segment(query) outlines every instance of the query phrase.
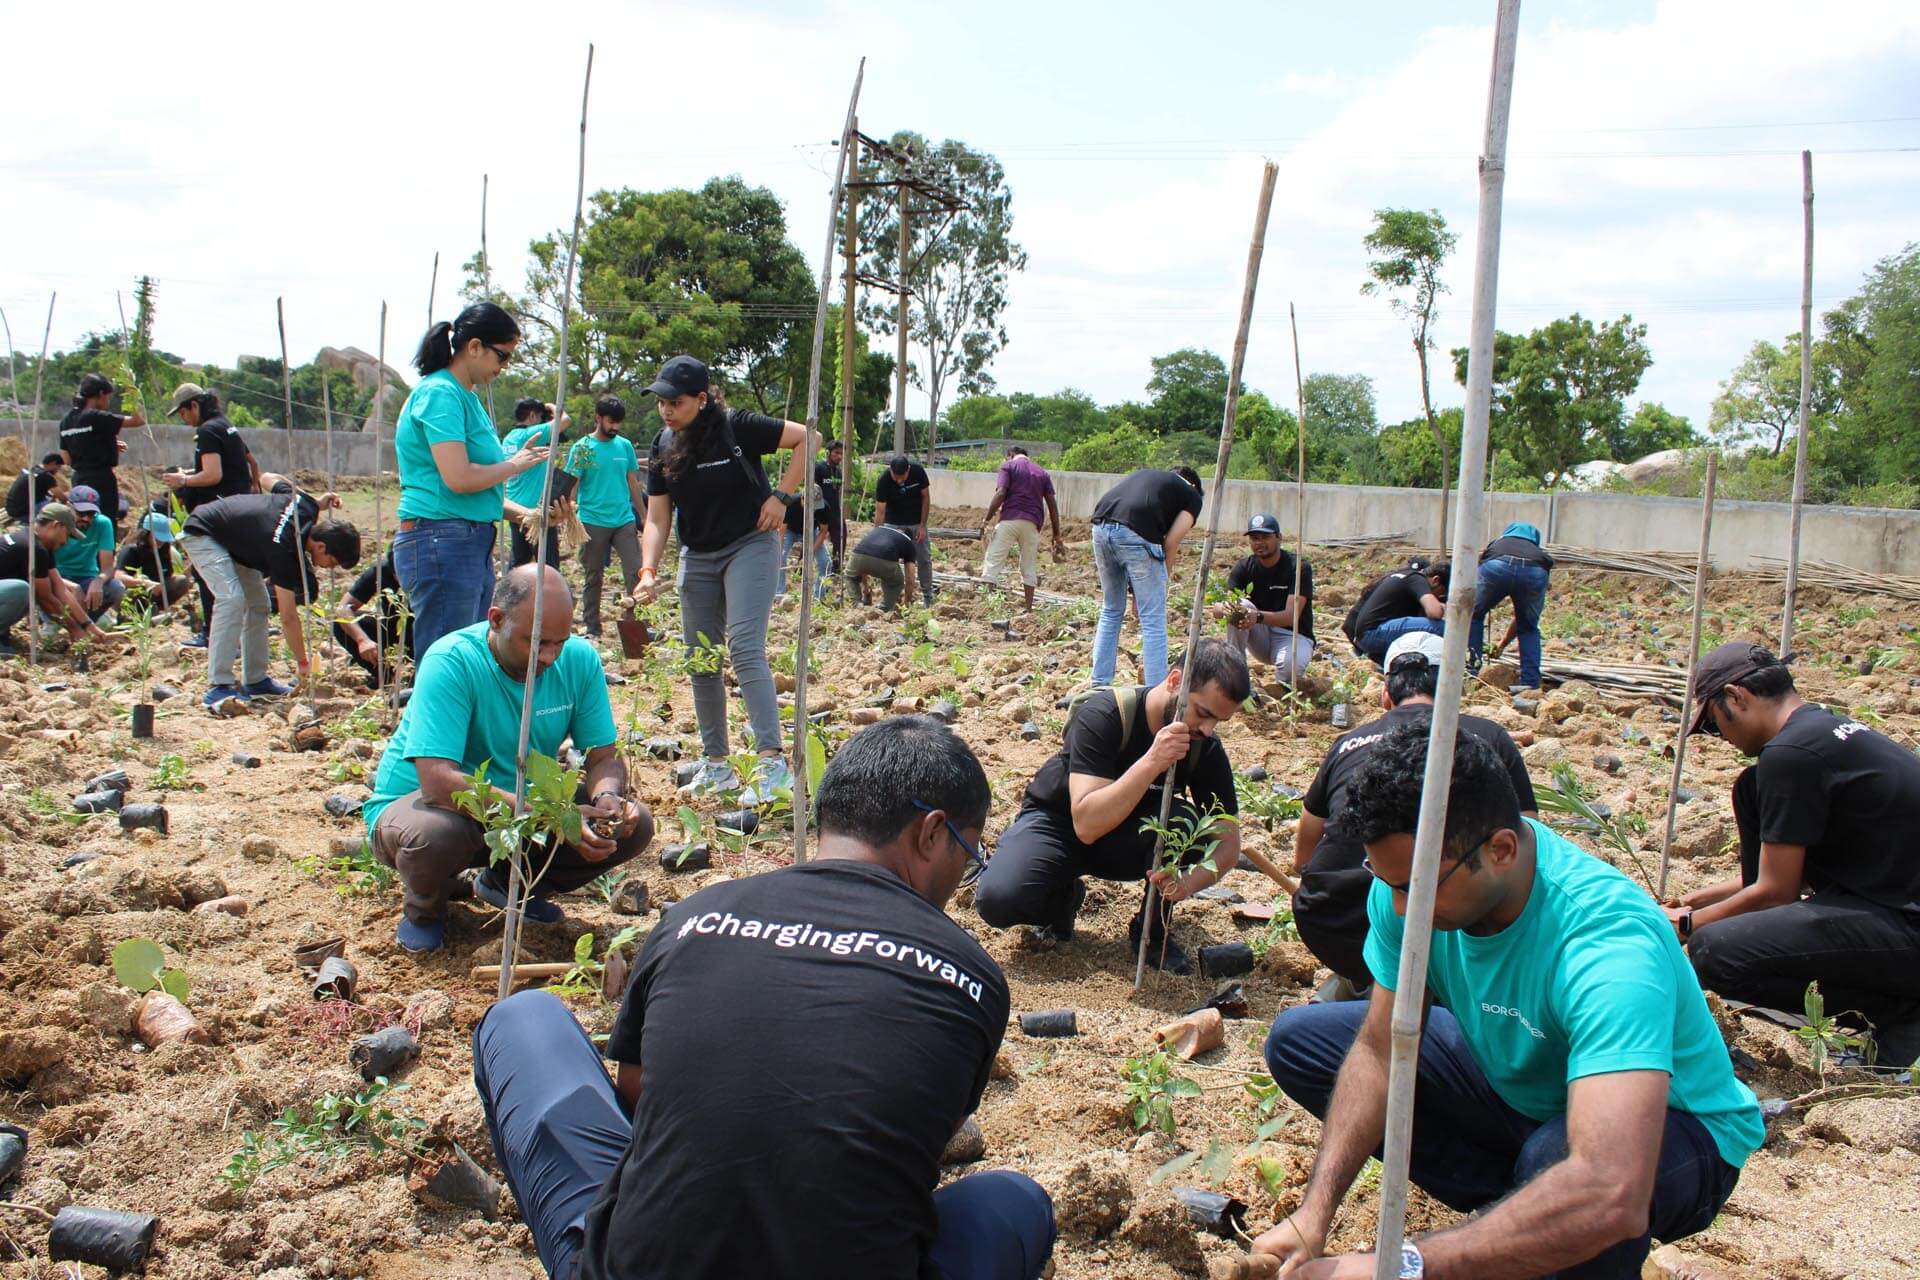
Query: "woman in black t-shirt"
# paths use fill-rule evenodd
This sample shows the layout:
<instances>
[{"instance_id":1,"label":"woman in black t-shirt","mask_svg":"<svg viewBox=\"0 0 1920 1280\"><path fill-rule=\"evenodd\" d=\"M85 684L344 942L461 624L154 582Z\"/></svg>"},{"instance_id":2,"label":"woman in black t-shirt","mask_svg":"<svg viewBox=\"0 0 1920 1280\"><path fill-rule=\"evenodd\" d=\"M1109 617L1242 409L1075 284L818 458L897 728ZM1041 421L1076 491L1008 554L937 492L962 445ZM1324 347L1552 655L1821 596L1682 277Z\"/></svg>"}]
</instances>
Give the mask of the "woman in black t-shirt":
<instances>
[{"instance_id":1,"label":"woman in black t-shirt","mask_svg":"<svg viewBox=\"0 0 1920 1280\"><path fill-rule=\"evenodd\" d=\"M131 414L121 414L108 408L116 393L112 381L98 372L85 374L59 429L60 446L72 467L71 484L90 486L97 491L100 510L115 525L117 537L120 507L116 468L121 447L120 432L145 425L144 415L137 410Z\"/></svg>"},{"instance_id":2,"label":"woman in black t-shirt","mask_svg":"<svg viewBox=\"0 0 1920 1280\"><path fill-rule=\"evenodd\" d=\"M805 425L726 407L702 362L687 355L669 359L648 391L655 395L665 429L656 437L649 455L646 514L637 595L653 600L670 522L675 525L681 546L675 583L681 595L683 640L691 648L724 648L733 664L760 761L749 804L792 782L782 751L778 706L764 641L780 571L780 536L789 492L802 486ZM706 764L687 789L700 793L730 791L740 784L728 760L725 685L715 663L713 672L692 675L694 701ZM762 458L781 449L793 450L780 492L767 483Z\"/></svg>"}]
</instances>

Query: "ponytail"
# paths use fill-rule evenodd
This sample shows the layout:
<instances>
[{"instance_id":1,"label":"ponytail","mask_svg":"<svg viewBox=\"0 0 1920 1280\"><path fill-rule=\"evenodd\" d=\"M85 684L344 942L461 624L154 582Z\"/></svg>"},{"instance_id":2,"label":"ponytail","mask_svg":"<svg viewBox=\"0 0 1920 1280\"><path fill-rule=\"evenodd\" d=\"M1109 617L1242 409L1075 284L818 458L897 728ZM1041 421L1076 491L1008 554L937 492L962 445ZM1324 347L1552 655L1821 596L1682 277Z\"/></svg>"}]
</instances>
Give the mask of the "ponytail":
<instances>
[{"instance_id":1,"label":"ponytail","mask_svg":"<svg viewBox=\"0 0 1920 1280\"><path fill-rule=\"evenodd\" d=\"M488 344L497 344L516 340L521 336L519 327L510 314L494 303L482 301L471 304L462 310L453 322L439 321L430 326L412 362L423 376L447 368L456 352L474 338Z\"/></svg>"}]
</instances>

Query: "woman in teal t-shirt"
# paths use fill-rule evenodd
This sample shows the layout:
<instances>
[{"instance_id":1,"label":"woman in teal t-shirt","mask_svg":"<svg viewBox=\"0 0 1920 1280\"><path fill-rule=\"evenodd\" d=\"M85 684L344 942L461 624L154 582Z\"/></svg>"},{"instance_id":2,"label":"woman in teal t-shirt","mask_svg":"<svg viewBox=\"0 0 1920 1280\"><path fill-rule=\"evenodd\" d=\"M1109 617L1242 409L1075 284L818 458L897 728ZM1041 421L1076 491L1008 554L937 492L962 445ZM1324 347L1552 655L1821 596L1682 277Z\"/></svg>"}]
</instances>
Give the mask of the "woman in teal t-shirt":
<instances>
[{"instance_id":1,"label":"woman in teal t-shirt","mask_svg":"<svg viewBox=\"0 0 1920 1280\"><path fill-rule=\"evenodd\" d=\"M466 307L452 323L438 322L429 329L413 362L424 377L412 390L396 422L394 442L400 480L399 531L393 543L395 568L412 610L416 651L422 658L439 638L485 618L494 584L492 550L502 514L518 519L527 509L504 498L504 482L543 463L549 452L547 445L524 447L508 458L474 389L492 382L508 365L520 335L514 319L494 303L480 302Z\"/></svg>"}]
</instances>

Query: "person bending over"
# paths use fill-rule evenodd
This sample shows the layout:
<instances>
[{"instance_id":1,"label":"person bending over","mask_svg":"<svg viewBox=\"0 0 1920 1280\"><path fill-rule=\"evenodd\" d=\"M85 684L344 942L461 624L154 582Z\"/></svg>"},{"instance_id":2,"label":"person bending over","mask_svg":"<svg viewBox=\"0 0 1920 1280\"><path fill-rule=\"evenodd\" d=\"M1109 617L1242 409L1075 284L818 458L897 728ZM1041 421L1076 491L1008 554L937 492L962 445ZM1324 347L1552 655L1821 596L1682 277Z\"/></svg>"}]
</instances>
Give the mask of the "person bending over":
<instances>
[{"instance_id":1,"label":"person bending over","mask_svg":"<svg viewBox=\"0 0 1920 1280\"><path fill-rule=\"evenodd\" d=\"M18 657L11 632L15 624L28 617L35 603L46 616L59 618L71 636L102 640L107 636L74 601L54 563L58 550L77 532L77 518L72 508L63 503L49 502L36 511L31 529L16 529L0 534L0 657Z\"/></svg>"},{"instance_id":2,"label":"person bending over","mask_svg":"<svg viewBox=\"0 0 1920 1280\"><path fill-rule=\"evenodd\" d=\"M24 525L28 522L30 513L52 497L60 481L61 472L65 464L64 454L51 452L42 457L40 464L15 476L6 493L4 508L7 516L14 524Z\"/></svg>"},{"instance_id":3,"label":"person bending over","mask_svg":"<svg viewBox=\"0 0 1920 1280\"><path fill-rule=\"evenodd\" d=\"M575 497L579 517L586 534L579 553L584 575L581 621L589 637L602 635L601 607L604 572L616 551L620 560L623 593L631 593L638 579L641 561L636 513L646 508L640 465L633 444L618 432L627 412L623 400L610 394L596 400L593 430L569 448L565 469L579 479Z\"/></svg>"},{"instance_id":4,"label":"person bending over","mask_svg":"<svg viewBox=\"0 0 1920 1280\"><path fill-rule=\"evenodd\" d=\"M930 480L925 467L897 453L889 459L888 468L876 481L874 497L881 522L901 531L913 539L923 604L930 606L934 595L928 522L930 514L931 492Z\"/></svg>"},{"instance_id":5,"label":"person bending over","mask_svg":"<svg viewBox=\"0 0 1920 1280\"><path fill-rule=\"evenodd\" d=\"M788 564L794 549L803 541L805 513L802 495L796 495L794 501L788 503L784 514L780 556L781 564L776 599L784 599L788 589ZM824 492L815 480L812 492L815 500L812 549L815 561L815 577L816 587L827 578L831 567L827 545L831 513L824 500Z\"/></svg>"},{"instance_id":6,"label":"person bending over","mask_svg":"<svg viewBox=\"0 0 1920 1280\"><path fill-rule=\"evenodd\" d=\"M127 588L114 571L115 540L114 527L100 509L98 493L88 485L77 483L70 492L68 504L76 514L76 532L56 553L54 567L58 570L72 604L84 610L90 619L97 620L121 601Z\"/></svg>"},{"instance_id":7,"label":"person bending over","mask_svg":"<svg viewBox=\"0 0 1920 1280\"><path fill-rule=\"evenodd\" d=\"M412 649L412 618L402 607L404 595L398 581L391 548L384 556L377 556L356 578L340 602L338 619L333 623L332 634L355 663L365 672L369 689L396 682L392 650L398 648L405 657L418 660Z\"/></svg>"},{"instance_id":8,"label":"person bending over","mask_svg":"<svg viewBox=\"0 0 1920 1280\"><path fill-rule=\"evenodd\" d=\"M616 748L617 734L601 660L590 642L570 634L573 600L557 568L529 565L510 570L497 589L486 620L446 635L423 655L403 720L387 745L363 813L374 857L397 872L405 899L395 938L409 952L433 951L445 943L448 903L463 870L482 867L471 892L493 906L505 908L509 867L491 860L484 827L458 810L453 795L470 787L469 776L485 766L490 784L510 794L516 787L520 719L527 672L536 669L529 750L558 760L565 742L586 754L583 776L575 797L584 823L579 841L528 852L536 878L526 887L525 920L557 924L564 911L535 891L568 892L642 853L655 830L648 806L630 798L627 769ZM537 645L533 627L534 591L544 589Z\"/></svg>"},{"instance_id":9,"label":"person bending over","mask_svg":"<svg viewBox=\"0 0 1920 1280\"><path fill-rule=\"evenodd\" d=\"M1280 522L1270 514L1257 514L1250 518L1246 531L1251 554L1235 564L1228 574L1228 587L1242 593L1238 599L1213 606L1215 616L1229 621L1228 642L1243 655L1250 653L1275 667L1275 679L1287 685L1295 684L1313 655L1312 606L1313 586L1311 562L1298 564L1299 595L1295 596L1296 558L1280 546Z\"/></svg>"},{"instance_id":10,"label":"person bending over","mask_svg":"<svg viewBox=\"0 0 1920 1280\"><path fill-rule=\"evenodd\" d=\"M269 587L279 616L283 640L294 660L298 679L305 680L311 670L300 609L321 596L315 568L353 568L360 559L360 534L349 522L319 519L322 511L342 506L334 493L313 498L281 479L269 493L233 495L197 508L185 523L181 544L216 599L209 625L209 689L203 701L209 708L228 698L276 697L290 694L294 688L268 675ZM236 659L241 666L241 683L233 680Z\"/></svg>"},{"instance_id":11,"label":"person bending over","mask_svg":"<svg viewBox=\"0 0 1920 1280\"><path fill-rule=\"evenodd\" d=\"M1102 606L1095 632L1091 682L1096 688L1112 685L1117 664L1120 630L1131 594L1137 609L1144 683L1157 686L1166 676L1167 635L1166 614L1168 567L1201 513L1203 500L1198 473L1185 466L1169 470L1137 469L1102 495L1092 515L1094 557L1102 592Z\"/></svg>"},{"instance_id":12,"label":"person bending over","mask_svg":"<svg viewBox=\"0 0 1920 1280\"><path fill-rule=\"evenodd\" d=\"M1368 931L1367 902L1373 878L1364 865L1365 851L1348 826L1347 815L1353 782L1381 742L1403 724L1429 729L1442 661L1443 639L1416 631L1396 640L1385 655L1386 681L1382 696L1383 716L1345 732L1334 742L1307 792L1296 835L1293 869L1302 879L1293 899L1294 918L1302 941L1325 964L1361 992L1372 983L1363 950ZM1488 719L1462 714L1458 730L1486 742L1498 755L1525 818L1537 818L1537 805L1524 759L1504 729Z\"/></svg>"},{"instance_id":13,"label":"person bending over","mask_svg":"<svg viewBox=\"0 0 1920 1280\"><path fill-rule=\"evenodd\" d=\"M1475 1217L1406 1243L1398 1274L1440 1280L1519 1280L1531 1277L1638 1278L1652 1237L1671 1243L1710 1225L1765 1132L1755 1097L1737 1078L1700 987L1659 907L1626 876L1522 814L1505 765L1484 739L1464 733L1456 740L1434 906L1411 1151L1411 1181L1453 1209ZM1345 820L1373 873L1365 954L1376 986L1368 1001L1306 1005L1283 1011L1272 1025L1264 1053L1272 1077L1290 1097L1323 1120L1319 1147L1300 1207L1256 1240L1253 1250L1285 1259L1295 1280L1371 1277L1371 1257L1319 1258L1341 1200L1368 1157L1379 1154L1385 1125L1391 1023L1429 734L1426 726L1408 723L1377 745L1353 782Z\"/></svg>"},{"instance_id":14,"label":"person bending over","mask_svg":"<svg viewBox=\"0 0 1920 1280\"><path fill-rule=\"evenodd\" d=\"M157 611L163 604L191 623L195 610L195 595L193 582L184 571L184 564L176 561L173 550L178 536L168 510L168 498L154 498L146 512L123 541L114 559L115 578L129 591L149 596L148 606Z\"/></svg>"},{"instance_id":15,"label":"person bending over","mask_svg":"<svg viewBox=\"0 0 1920 1280\"><path fill-rule=\"evenodd\" d=\"M1443 619L1451 569L1445 562L1428 563L1417 560L1404 569L1385 574L1368 585L1343 622L1343 629L1358 654L1379 663L1392 641L1409 632L1444 633Z\"/></svg>"},{"instance_id":16,"label":"person bending over","mask_svg":"<svg viewBox=\"0 0 1920 1280\"><path fill-rule=\"evenodd\" d=\"M997 586L1011 554L1017 550L1024 594L1024 608L1031 613L1039 580L1039 549L1041 533L1051 516L1053 554L1056 562L1064 557L1061 525L1052 478L1045 468L1031 460L1023 446L1010 446L996 477L996 490L982 524L981 536L984 540L991 525L994 533L984 558L981 576Z\"/></svg>"},{"instance_id":17,"label":"person bending over","mask_svg":"<svg viewBox=\"0 0 1920 1280\"><path fill-rule=\"evenodd\" d=\"M1155 841L1140 825L1160 815L1164 774L1175 765L1175 818L1215 811L1222 815L1214 840L1193 849L1180 869L1151 873L1160 893L1148 943L1148 961L1175 974L1190 971L1184 949L1167 937L1172 905L1207 887L1239 863L1241 841L1231 763L1215 732L1237 712L1250 691L1245 661L1222 640L1204 639L1189 661L1178 658L1158 686L1096 690L1077 705L1060 752L1044 764L1027 787L1021 812L998 840L996 852L976 887L975 908L992 926L1036 925L1040 942L1070 940L1086 892L1082 876L1132 883L1148 879ZM1171 719L1183 679L1192 681L1184 720ZM1130 942L1137 947L1143 920L1138 913L1130 927ZM1270 876L1277 871L1251 850L1248 856ZM1200 863L1210 857L1218 871Z\"/></svg>"},{"instance_id":18,"label":"person bending over","mask_svg":"<svg viewBox=\"0 0 1920 1280\"><path fill-rule=\"evenodd\" d=\"M976 1172L939 1187L942 1147L981 1100L1009 1017L1009 987L991 957L942 910L971 862L991 801L986 775L964 742L936 720L906 715L863 730L838 750L820 782L818 851L811 861L707 888L667 908L644 944L605 1050L617 1069L617 1085L567 1006L547 992L521 992L493 1006L474 1031L474 1076L497 1154L548 1275L558 1280L923 1280L1033 1280L1046 1268L1055 1237L1051 1201L1039 1184L1013 1171Z\"/></svg>"},{"instance_id":19,"label":"person bending over","mask_svg":"<svg viewBox=\"0 0 1920 1280\"><path fill-rule=\"evenodd\" d=\"M856 597L863 606L869 602L868 583L870 579L881 583L882 608L891 612L899 608L903 598L911 594L916 572L916 547L910 536L893 527L885 524L875 526L856 543L848 559L847 572L851 576Z\"/></svg>"},{"instance_id":20,"label":"person bending over","mask_svg":"<svg viewBox=\"0 0 1920 1280\"><path fill-rule=\"evenodd\" d=\"M1502 600L1511 598L1515 615L1505 637L1495 649L1495 657L1518 638L1520 674L1514 688L1538 690L1541 682L1542 639L1539 627L1554 561L1543 549L1540 530L1529 522L1510 522L1501 535L1486 547L1478 566L1468 650L1469 669L1477 669L1481 661L1486 615Z\"/></svg>"},{"instance_id":21,"label":"person bending over","mask_svg":"<svg viewBox=\"0 0 1920 1280\"><path fill-rule=\"evenodd\" d=\"M1920 1056L1920 861L1913 849L1920 822L1920 758L1880 733L1800 699L1788 667L1760 645L1732 641L1703 656L1696 669L1696 715L1688 731L1718 735L1756 762L1737 777L1731 797L1740 850L1740 877L1688 894L1670 914L1703 986L1724 996L1781 1010L1800 1010L1808 983L1818 982L1827 1008L1849 1024L1871 1028L1882 1064L1904 1067Z\"/></svg>"}]
</instances>

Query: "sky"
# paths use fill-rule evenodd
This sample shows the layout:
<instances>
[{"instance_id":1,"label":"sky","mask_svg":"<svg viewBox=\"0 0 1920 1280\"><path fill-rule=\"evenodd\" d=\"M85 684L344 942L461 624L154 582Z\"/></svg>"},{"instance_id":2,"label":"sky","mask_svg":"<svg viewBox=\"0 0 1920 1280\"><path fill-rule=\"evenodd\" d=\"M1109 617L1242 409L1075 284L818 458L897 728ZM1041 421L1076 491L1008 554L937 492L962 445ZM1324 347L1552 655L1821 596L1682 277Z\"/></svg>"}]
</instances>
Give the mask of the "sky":
<instances>
[{"instance_id":1,"label":"sky","mask_svg":"<svg viewBox=\"0 0 1920 1280\"><path fill-rule=\"evenodd\" d=\"M817 269L824 248L834 149L858 59L867 58L859 124L877 137L905 128L989 150L1004 163L1028 268L1011 287L1007 346L990 368L1001 392L1079 388L1104 402L1143 397L1152 357L1188 345L1230 351L1263 156L1280 165L1245 379L1284 405L1294 396L1288 303L1297 307L1304 369L1371 377L1384 423L1418 413L1419 387L1408 330L1381 299L1361 296L1372 209L1437 208L1460 235L1435 336L1442 352L1467 342L1494 0L1196 3L894 5L820 0L512 5L470 0L459 5L242 6L34 5L10 16L5 98L10 142L0 166L0 300L17 350L37 351L52 290L54 348L119 324L115 297L144 272L159 280L156 345L198 363L276 352L275 298L284 298L289 351L301 363L326 344L376 350L384 300L389 364L404 368L426 325L433 255L440 254L436 317L451 317L460 266L479 246L482 174L488 175L487 241L497 281L516 285L527 242L570 221L586 46L596 45L586 153L587 188L695 186L726 173L772 189L786 205L791 238ZM1522 12L1500 258L1498 326L1522 332L1569 313L1643 321L1654 360L1638 396L1705 424L1716 388L1755 340L1798 331L1802 247L1799 150L1814 151L1816 311L1850 296L1873 264L1920 235L1920 7L1909 0L1528 0ZM1461 402L1443 355L1435 401ZM925 416L925 392L910 391L909 415Z\"/></svg>"}]
</instances>

